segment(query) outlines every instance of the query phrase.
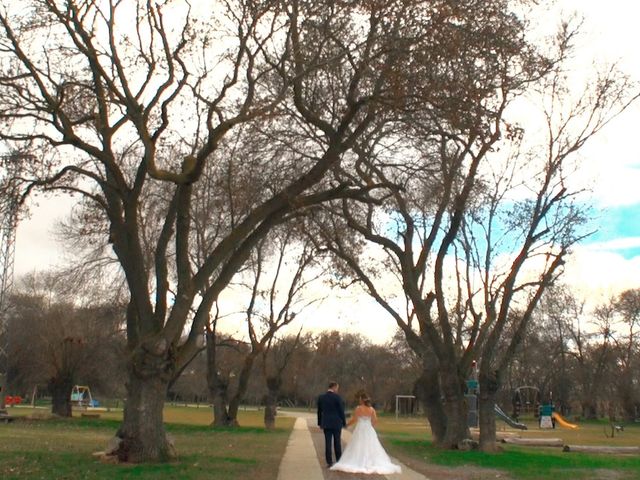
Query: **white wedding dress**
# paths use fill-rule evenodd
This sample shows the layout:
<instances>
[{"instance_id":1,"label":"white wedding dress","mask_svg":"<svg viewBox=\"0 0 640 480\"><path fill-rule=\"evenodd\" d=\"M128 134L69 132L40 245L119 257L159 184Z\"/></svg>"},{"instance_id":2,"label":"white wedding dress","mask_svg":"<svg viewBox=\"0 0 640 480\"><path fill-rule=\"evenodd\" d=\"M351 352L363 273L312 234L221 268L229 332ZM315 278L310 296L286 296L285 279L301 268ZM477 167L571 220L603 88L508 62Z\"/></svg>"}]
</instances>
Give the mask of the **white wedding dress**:
<instances>
[{"instance_id":1,"label":"white wedding dress","mask_svg":"<svg viewBox=\"0 0 640 480\"><path fill-rule=\"evenodd\" d=\"M330 468L332 470L353 473L378 474L386 474L401 473L401 466L392 463L390 458L387 454L380 442L371 421L371 417L365 416L359 416L356 423L351 439L345 449L339 461Z\"/></svg>"}]
</instances>

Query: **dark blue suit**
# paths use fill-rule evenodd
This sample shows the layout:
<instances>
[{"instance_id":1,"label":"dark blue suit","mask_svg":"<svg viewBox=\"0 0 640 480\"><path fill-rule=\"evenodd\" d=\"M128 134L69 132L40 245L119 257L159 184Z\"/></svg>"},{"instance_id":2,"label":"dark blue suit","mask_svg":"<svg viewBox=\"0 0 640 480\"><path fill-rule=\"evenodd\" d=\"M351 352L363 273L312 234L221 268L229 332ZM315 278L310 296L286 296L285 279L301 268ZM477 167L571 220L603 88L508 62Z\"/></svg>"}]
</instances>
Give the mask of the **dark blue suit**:
<instances>
[{"instance_id":1,"label":"dark blue suit","mask_svg":"<svg viewBox=\"0 0 640 480\"><path fill-rule=\"evenodd\" d=\"M341 434L342 428L346 426L346 422L343 399L333 391L330 390L318 397L317 405L318 425L323 429L325 437L325 457L328 465L332 465L332 451L331 447L333 442L333 448L335 452L336 462L340 459L342 453L341 440Z\"/></svg>"}]
</instances>

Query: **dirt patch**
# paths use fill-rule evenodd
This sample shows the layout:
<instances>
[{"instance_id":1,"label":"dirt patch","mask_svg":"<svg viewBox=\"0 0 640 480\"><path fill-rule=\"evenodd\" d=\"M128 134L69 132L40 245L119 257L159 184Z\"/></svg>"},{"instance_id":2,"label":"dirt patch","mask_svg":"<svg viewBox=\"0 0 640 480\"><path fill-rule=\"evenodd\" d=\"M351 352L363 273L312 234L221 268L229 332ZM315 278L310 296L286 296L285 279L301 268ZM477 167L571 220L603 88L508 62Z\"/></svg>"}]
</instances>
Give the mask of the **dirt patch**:
<instances>
[{"instance_id":1,"label":"dirt patch","mask_svg":"<svg viewBox=\"0 0 640 480\"><path fill-rule=\"evenodd\" d=\"M397 459L412 469L424 475L430 480L493 480L497 479L502 480L513 480L506 472L498 470L485 468L474 466L450 467L430 464L419 461L395 451L392 453Z\"/></svg>"},{"instance_id":2,"label":"dirt patch","mask_svg":"<svg viewBox=\"0 0 640 480\"><path fill-rule=\"evenodd\" d=\"M634 478L630 474L626 474L622 472L604 469L597 469L590 472L593 476L589 478L600 480L624 480Z\"/></svg>"}]
</instances>

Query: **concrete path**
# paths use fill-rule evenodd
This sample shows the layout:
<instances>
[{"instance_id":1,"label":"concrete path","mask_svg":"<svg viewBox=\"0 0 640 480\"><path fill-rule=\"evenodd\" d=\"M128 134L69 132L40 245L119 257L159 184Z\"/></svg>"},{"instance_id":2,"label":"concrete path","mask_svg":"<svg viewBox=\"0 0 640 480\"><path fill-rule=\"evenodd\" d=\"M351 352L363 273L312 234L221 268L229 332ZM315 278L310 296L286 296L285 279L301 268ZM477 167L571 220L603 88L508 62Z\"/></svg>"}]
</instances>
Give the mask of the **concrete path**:
<instances>
[{"instance_id":1,"label":"concrete path","mask_svg":"<svg viewBox=\"0 0 640 480\"><path fill-rule=\"evenodd\" d=\"M316 414L306 413L300 413L278 412L284 415L297 417L284 455L280 465L277 480L339 480L362 479L364 475L349 474L342 472L334 472L320 465L324 463L324 437L320 429L315 426ZM396 480L428 480L425 476L412 470L394 458L391 459L402 467L402 473L387 476L379 475L367 475L366 479L377 480L381 479ZM342 436L344 442L348 443L352 433L345 429Z\"/></svg>"},{"instance_id":2,"label":"concrete path","mask_svg":"<svg viewBox=\"0 0 640 480\"><path fill-rule=\"evenodd\" d=\"M281 461L278 474L278 480L324 480L324 476L318 460L312 438L307 425L307 420L302 417L298 417L295 422L291 435L290 435L285 453Z\"/></svg>"}]
</instances>

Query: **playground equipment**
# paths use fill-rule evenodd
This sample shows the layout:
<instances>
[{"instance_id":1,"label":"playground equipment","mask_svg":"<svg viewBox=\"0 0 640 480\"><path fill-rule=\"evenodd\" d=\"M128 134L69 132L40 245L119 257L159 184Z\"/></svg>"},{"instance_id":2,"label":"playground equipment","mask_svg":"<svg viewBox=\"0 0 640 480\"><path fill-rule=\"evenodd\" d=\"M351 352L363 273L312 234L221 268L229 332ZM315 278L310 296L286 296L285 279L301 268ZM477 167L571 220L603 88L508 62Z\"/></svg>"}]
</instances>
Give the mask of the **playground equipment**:
<instances>
[{"instance_id":1,"label":"playground equipment","mask_svg":"<svg viewBox=\"0 0 640 480\"><path fill-rule=\"evenodd\" d=\"M395 395L395 415L397 420L400 415L406 415L410 416L415 414L417 405L416 402L416 397L413 395Z\"/></svg>"},{"instance_id":2,"label":"playground equipment","mask_svg":"<svg viewBox=\"0 0 640 480\"><path fill-rule=\"evenodd\" d=\"M479 387L477 365L475 359L472 363L472 376L466 382L466 389L465 398L467 405L467 426L471 428L477 428L479 424L479 410L478 399Z\"/></svg>"},{"instance_id":3,"label":"playground equipment","mask_svg":"<svg viewBox=\"0 0 640 480\"><path fill-rule=\"evenodd\" d=\"M98 406L98 402L92 398L91 392L89 387L85 386L75 385L72 390L71 394L70 399L72 406L81 407L85 408Z\"/></svg>"},{"instance_id":4,"label":"playground equipment","mask_svg":"<svg viewBox=\"0 0 640 480\"><path fill-rule=\"evenodd\" d=\"M511 427L523 430L527 430L528 427L524 424L516 421L504 413L504 412L497 404L494 407L495 414L502 420L507 423Z\"/></svg>"},{"instance_id":5,"label":"playground equipment","mask_svg":"<svg viewBox=\"0 0 640 480\"><path fill-rule=\"evenodd\" d=\"M540 403L540 392L537 387L525 385L517 388L515 390L512 402L513 404L513 417L517 420L521 414L538 414Z\"/></svg>"},{"instance_id":6,"label":"playground equipment","mask_svg":"<svg viewBox=\"0 0 640 480\"><path fill-rule=\"evenodd\" d=\"M565 428L576 429L580 428L579 427L579 426L575 424L569 422L565 419L558 413L557 412L553 412L551 416L555 421L556 423Z\"/></svg>"},{"instance_id":7,"label":"playground equipment","mask_svg":"<svg viewBox=\"0 0 640 480\"><path fill-rule=\"evenodd\" d=\"M6 395L4 401L5 399L5 405L9 406L22 404L23 400L21 396L12 396Z\"/></svg>"},{"instance_id":8,"label":"playground equipment","mask_svg":"<svg viewBox=\"0 0 640 480\"><path fill-rule=\"evenodd\" d=\"M477 366L475 359L472 363L472 371L471 378L467 379L466 384L466 388L465 399L467 403L467 426L471 428L477 428L479 423L479 407L478 402L479 386ZM518 422L507 415L504 412L498 405L494 405L494 409L496 416L512 427L519 429L526 430L527 426Z\"/></svg>"},{"instance_id":9,"label":"playground equipment","mask_svg":"<svg viewBox=\"0 0 640 480\"><path fill-rule=\"evenodd\" d=\"M544 404L539 407L539 424L540 428L544 429L548 429L555 428L555 419L552 415L555 413L555 409L554 404L550 403L548 404Z\"/></svg>"},{"instance_id":10,"label":"playground equipment","mask_svg":"<svg viewBox=\"0 0 640 480\"><path fill-rule=\"evenodd\" d=\"M617 424L611 421L609 425L604 427L604 432L606 437L609 438L613 438L616 434L620 435L624 430L624 425L622 424Z\"/></svg>"}]
</instances>

